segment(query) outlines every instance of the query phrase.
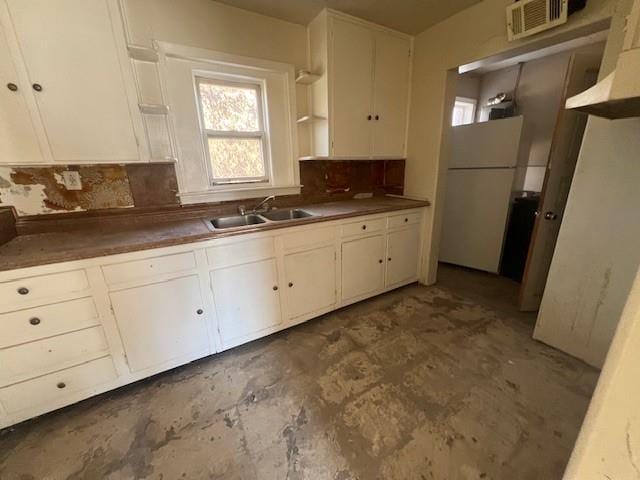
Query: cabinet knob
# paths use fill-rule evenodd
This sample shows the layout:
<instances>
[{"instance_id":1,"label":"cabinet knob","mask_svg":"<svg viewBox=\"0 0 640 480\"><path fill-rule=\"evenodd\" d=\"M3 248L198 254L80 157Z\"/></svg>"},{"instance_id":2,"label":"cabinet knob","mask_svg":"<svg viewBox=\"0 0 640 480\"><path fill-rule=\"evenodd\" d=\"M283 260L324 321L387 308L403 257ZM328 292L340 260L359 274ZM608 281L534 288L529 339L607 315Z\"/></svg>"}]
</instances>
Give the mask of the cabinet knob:
<instances>
[{"instance_id":1,"label":"cabinet knob","mask_svg":"<svg viewBox=\"0 0 640 480\"><path fill-rule=\"evenodd\" d=\"M15 92L18 90L18 86L14 83L8 83L6 86L10 91Z\"/></svg>"},{"instance_id":2,"label":"cabinet knob","mask_svg":"<svg viewBox=\"0 0 640 480\"><path fill-rule=\"evenodd\" d=\"M293 282L289 282L288 285L289 287L293 287L294 283L293 285Z\"/></svg>"},{"instance_id":3,"label":"cabinet knob","mask_svg":"<svg viewBox=\"0 0 640 480\"><path fill-rule=\"evenodd\" d=\"M367 226L366 225L362 225L362 228L361 226L362 230L366 230Z\"/></svg>"},{"instance_id":4,"label":"cabinet knob","mask_svg":"<svg viewBox=\"0 0 640 480\"><path fill-rule=\"evenodd\" d=\"M60 383L56 383L58 384L56 385L58 389L64 389L66 387L66 383L62 382L58 382Z\"/></svg>"},{"instance_id":5,"label":"cabinet knob","mask_svg":"<svg viewBox=\"0 0 640 480\"><path fill-rule=\"evenodd\" d=\"M40 84L36 83L35 82L32 86L32 87L35 91L40 92L44 89L43 88Z\"/></svg>"},{"instance_id":6,"label":"cabinet knob","mask_svg":"<svg viewBox=\"0 0 640 480\"><path fill-rule=\"evenodd\" d=\"M388 260L389 262L393 260L392 259L391 257L388 257Z\"/></svg>"},{"instance_id":7,"label":"cabinet knob","mask_svg":"<svg viewBox=\"0 0 640 480\"><path fill-rule=\"evenodd\" d=\"M21 295L27 295L29 293L29 289L25 287L21 287L17 289L17 292Z\"/></svg>"},{"instance_id":8,"label":"cabinet knob","mask_svg":"<svg viewBox=\"0 0 640 480\"><path fill-rule=\"evenodd\" d=\"M384 260L380 259L377 261L381 264L384 262L382 261Z\"/></svg>"},{"instance_id":9,"label":"cabinet knob","mask_svg":"<svg viewBox=\"0 0 640 480\"><path fill-rule=\"evenodd\" d=\"M372 120L372 115L368 115L367 118L367 120L370 120L368 121Z\"/></svg>"},{"instance_id":10,"label":"cabinet knob","mask_svg":"<svg viewBox=\"0 0 640 480\"><path fill-rule=\"evenodd\" d=\"M404 218L404 222L407 223L408 222L408 218Z\"/></svg>"},{"instance_id":11,"label":"cabinet knob","mask_svg":"<svg viewBox=\"0 0 640 480\"><path fill-rule=\"evenodd\" d=\"M376 121L380 120L379 119L379 115L376 115L375 118Z\"/></svg>"},{"instance_id":12,"label":"cabinet knob","mask_svg":"<svg viewBox=\"0 0 640 480\"><path fill-rule=\"evenodd\" d=\"M271 288L275 291L277 291L278 290L278 286L274 286Z\"/></svg>"},{"instance_id":13,"label":"cabinet knob","mask_svg":"<svg viewBox=\"0 0 640 480\"><path fill-rule=\"evenodd\" d=\"M203 309L199 309L195 312L199 315L202 315L203 313Z\"/></svg>"},{"instance_id":14,"label":"cabinet knob","mask_svg":"<svg viewBox=\"0 0 640 480\"><path fill-rule=\"evenodd\" d=\"M36 326L40 324L41 322L40 318L34 317L30 319L29 322L31 325Z\"/></svg>"}]
</instances>

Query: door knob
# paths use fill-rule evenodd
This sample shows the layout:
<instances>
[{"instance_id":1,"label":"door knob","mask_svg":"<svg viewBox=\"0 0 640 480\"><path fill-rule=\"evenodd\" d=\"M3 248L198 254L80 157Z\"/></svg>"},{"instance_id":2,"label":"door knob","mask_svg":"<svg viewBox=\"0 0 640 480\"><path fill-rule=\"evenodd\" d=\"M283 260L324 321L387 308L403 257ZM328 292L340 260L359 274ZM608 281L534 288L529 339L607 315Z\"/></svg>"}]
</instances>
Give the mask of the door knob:
<instances>
[{"instance_id":1,"label":"door knob","mask_svg":"<svg viewBox=\"0 0 640 480\"><path fill-rule=\"evenodd\" d=\"M558 217L559 216L555 213L551 211L547 211L546 213L545 211L544 218L547 220L556 220Z\"/></svg>"}]
</instances>

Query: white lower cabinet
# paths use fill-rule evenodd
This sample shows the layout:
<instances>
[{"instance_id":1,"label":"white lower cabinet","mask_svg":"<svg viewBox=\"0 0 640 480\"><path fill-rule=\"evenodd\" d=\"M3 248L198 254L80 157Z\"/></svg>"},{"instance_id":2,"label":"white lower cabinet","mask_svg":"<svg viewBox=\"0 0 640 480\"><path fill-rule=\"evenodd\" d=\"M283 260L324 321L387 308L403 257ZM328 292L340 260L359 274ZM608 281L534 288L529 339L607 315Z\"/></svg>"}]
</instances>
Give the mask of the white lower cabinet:
<instances>
[{"instance_id":1,"label":"white lower cabinet","mask_svg":"<svg viewBox=\"0 0 640 480\"><path fill-rule=\"evenodd\" d=\"M386 215L378 214L210 240L203 242L0 273L0 429L7 426L219 351L257 339L340 307L415 281L420 261L423 210L413 209Z\"/></svg>"},{"instance_id":2,"label":"white lower cabinet","mask_svg":"<svg viewBox=\"0 0 640 480\"><path fill-rule=\"evenodd\" d=\"M110 293L112 307L122 340L129 367L133 373L161 366L177 359L183 359L184 363L210 353L210 345L200 289L199 279L197 274L173 279L164 282L141 286Z\"/></svg>"},{"instance_id":3,"label":"white lower cabinet","mask_svg":"<svg viewBox=\"0 0 640 480\"><path fill-rule=\"evenodd\" d=\"M217 313L218 327L224 349L229 348L258 337L268 333L282 322L277 268L275 259L269 259L251 263L213 270L211 274L211 281Z\"/></svg>"},{"instance_id":4,"label":"white lower cabinet","mask_svg":"<svg viewBox=\"0 0 640 480\"><path fill-rule=\"evenodd\" d=\"M342 300L348 300L361 297L381 290L384 285L384 272L385 238L383 234L344 242L342 246Z\"/></svg>"},{"instance_id":5,"label":"white lower cabinet","mask_svg":"<svg viewBox=\"0 0 640 480\"><path fill-rule=\"evenodd\" d=\"M336 304L336 249L334 245L330 245L306 251L284 255L284 276L286 284L285 301L286 318L290 321L327 309Z\"/></svg>"},{"instance_id":6,"label":"white lower cabinet","mask_svg":"<svg viewBox=\"0 0 640 480\"><path fill-rule=\"evenodd\" d=\"M414 226L406 229L391 232L388 234L387 253L387 265L385 285L387 287L411 280L416 279L418 274L420 243L420 233L419 226Z\"/></svg>"}]
</instances>

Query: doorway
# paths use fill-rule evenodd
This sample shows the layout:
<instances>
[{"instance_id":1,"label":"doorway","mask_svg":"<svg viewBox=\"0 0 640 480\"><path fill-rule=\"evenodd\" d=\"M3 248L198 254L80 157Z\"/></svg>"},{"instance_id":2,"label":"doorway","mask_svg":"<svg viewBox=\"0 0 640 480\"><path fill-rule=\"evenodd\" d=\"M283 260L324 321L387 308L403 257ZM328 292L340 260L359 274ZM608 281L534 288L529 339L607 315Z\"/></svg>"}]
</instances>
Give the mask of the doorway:
<instances>
[{"instance_id":1,"label":"doorway","mask_svg":"<svg viewBox=\"0 0 640 480\"><path fill-rule=\"evenodd\" d=\"M586 124L587 115L564 109L565 100L595 84L604 49L604 36L591 43L562 51L547 49L491 64L484 62L458 76L449 138L450 158L447 172L439 258L440 262L488 272L509 278L518 284L510 301L523 312L534 312L539 309Z\"/></svg>"}]
</instances>

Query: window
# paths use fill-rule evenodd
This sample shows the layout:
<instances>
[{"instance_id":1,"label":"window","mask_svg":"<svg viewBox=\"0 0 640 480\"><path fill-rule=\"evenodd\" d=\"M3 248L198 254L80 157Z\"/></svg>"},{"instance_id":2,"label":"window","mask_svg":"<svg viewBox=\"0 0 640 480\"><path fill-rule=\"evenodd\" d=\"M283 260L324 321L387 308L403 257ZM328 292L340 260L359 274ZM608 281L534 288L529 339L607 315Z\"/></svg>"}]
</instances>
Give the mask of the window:
<instances>
[{"instance_id":1,"label":"window","mask_svg":"<svg viewBox=\"0 0 640 480\"><path fill-rule=\"evenodd\" d=\"M452 121L452 126L464 125L467 124L474 123L477 101L474 99L462 97L456 97L456 98L453 110Z\"/></svg>"},{"instance_id":2,"label":"window","mask_svg":"<svg viewBox=\"0 0 640 480\"><path fill-rule=\"evenodd\" d=\"M196 77L201 122L212 184L224 184L262 182L269 182L268 149L262 98L262 85L258 83L240 82L200 77Z\"/></svg>"}]
</instances>

